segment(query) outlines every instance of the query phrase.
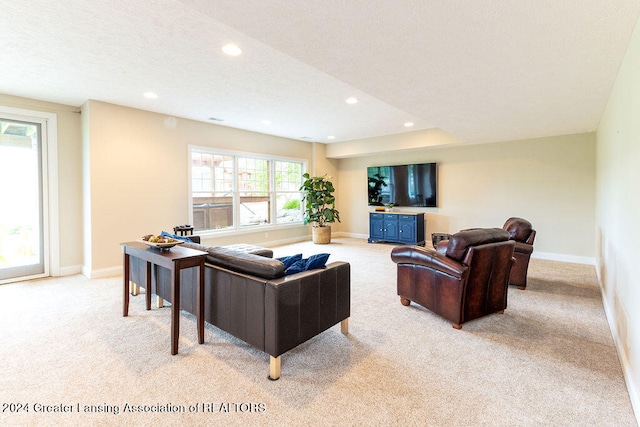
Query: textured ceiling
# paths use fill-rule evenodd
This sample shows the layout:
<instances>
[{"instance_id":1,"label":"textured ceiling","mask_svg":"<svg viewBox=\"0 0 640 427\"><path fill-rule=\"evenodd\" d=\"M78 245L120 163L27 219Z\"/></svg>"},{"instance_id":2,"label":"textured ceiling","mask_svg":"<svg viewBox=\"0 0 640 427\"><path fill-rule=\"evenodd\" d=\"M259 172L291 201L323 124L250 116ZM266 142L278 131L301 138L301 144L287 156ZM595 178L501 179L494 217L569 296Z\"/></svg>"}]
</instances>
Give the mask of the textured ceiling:
<instances>
[{"instance_id":1,"label":"textured ceiling","mask_svg":"<svg viewBox=\"0 0 640 427\"><path fill-rule=\"evenodd\" d=\"M291 138L325 142L330 134L338 142L438 127L465 142L476 143L595 131L640 11L639 0L455 0L325 0L316 2L284 0L110 0L3 0L0 18L0 93L79 106L91 99L202 121L213 117L225 120L218 124ZM227 57L220 48L231 41L244 50L240 57ZM160 97L152 101L141 96L146 91L155 91ZM348 106L344 100L354 95L360 103ZM407 120L416 124L411 129L403 126Z\"/></svg>"}]
</instances>

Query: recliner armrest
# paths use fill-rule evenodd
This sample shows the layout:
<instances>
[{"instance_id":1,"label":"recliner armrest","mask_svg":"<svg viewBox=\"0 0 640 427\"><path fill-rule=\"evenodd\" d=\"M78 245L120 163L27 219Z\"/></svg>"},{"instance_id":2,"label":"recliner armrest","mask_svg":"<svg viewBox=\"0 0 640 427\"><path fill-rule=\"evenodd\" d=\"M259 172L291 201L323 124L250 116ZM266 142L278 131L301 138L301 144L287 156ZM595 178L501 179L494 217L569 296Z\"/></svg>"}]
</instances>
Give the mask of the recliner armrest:
<instances>
[{"instance_id":1,"label":"recliner armrest","mask_svg":"<svg viewBox=\"0 0 640 427\"><path fill-rule=\"evenodd\" d=\"M533 246L529 244L520 242L516 242L515 248L515 252L518 253L524 253L522 254L530 255L533 251Z\"/></svg>"},{"instance_id":2,"label":"recliner armrest","mask_svg":"<svg viewBox=\"0 0 640 427\"><path fill-rule=\"evenodd\" d=\"M456 278L461 279L467 270L468 267L432 249L415 246L398 246L393 249L391 253L391 260L397 264L407 264L424 266Z\"/></svg>"}]
</instances>

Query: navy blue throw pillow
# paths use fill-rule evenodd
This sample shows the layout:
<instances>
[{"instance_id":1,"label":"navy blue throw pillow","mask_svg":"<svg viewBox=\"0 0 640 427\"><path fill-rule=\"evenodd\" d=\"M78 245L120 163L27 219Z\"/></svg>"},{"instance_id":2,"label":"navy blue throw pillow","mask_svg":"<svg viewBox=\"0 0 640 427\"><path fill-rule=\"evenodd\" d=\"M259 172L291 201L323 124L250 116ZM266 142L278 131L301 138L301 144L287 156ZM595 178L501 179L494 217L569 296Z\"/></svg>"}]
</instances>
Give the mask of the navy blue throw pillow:
<instances>
[{"instance_id":1,"label":"navy blue throw pillow","mask_svg":"<svg viewBox=\"0 0 640 427\"><path fill-rule=\"evenodd\" d=\"M302 258L302 254L296 254L296 255L280 257L275 259L280 261L284 264L285 270L287 269L297 261L301 260Z\"/></svg>"},{"instance_id":2,"label":"navy blue throw pillow","mask_svg":"<svg viewBox=\"0 0 640 427\"><path fill-rule=\"evenodd\" d=\"M292 256L295 257L301 257L287 266L285 263L285 275L290 275L313 269L323 268L325 265L330 255L331 254L325 253L313 255L308 258L302 258L301 254ZM277 259L282 261L282 259L278 258Z\"/></svg>"},{"instance_id":3,"label":"navy blue throw pillow","mask_svg":"<svg viewBox=\"0 0 640 427\"><path fill-rule=\"evenodd\" d=\"M324 267L330 255L331 254L325 253L316 254L309 257L306 263L305 270L309 270L316 269Z\"/></svg>"},{"instance_id":4,"label":"navy blue throw pillow","mask_svg":"<svg viewBox=\"0 0 640 427\"><path fill-rule=\"evenodd\" d=\"M301 259L296 261L290 266L285 270L285 275L290 275L298 273L305 271L305 267L307 263L307 259Z\"/></svg>"}]
</instances>

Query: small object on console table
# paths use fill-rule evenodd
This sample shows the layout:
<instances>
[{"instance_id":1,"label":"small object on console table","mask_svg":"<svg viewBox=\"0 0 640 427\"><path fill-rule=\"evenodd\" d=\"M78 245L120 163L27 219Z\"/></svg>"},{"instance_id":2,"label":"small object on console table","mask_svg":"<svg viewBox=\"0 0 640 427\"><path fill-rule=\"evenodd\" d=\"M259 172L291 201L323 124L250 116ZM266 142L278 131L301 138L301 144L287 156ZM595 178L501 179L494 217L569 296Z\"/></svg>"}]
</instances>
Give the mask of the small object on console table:
<instances>
[{"instance_id":1,"label":"small object on console table","mask_svg":"<svg viewBox=\"0 0 640 427\"><path fill-rule=\"evenodd\" d=\"M174 232L174 234L182 236L193 235L193 226L188 224L186 225L180 225L173 228Z\"/></svg>"}]
</instances>

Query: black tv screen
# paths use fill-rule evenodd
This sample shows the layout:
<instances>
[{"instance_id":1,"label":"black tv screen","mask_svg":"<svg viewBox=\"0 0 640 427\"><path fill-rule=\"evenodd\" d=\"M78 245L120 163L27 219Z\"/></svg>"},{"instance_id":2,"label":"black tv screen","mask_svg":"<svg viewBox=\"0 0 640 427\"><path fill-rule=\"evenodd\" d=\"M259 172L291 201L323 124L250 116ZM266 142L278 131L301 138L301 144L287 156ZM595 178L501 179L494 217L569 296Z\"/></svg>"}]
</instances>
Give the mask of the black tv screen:
<instances>
[{"instance_id":1,"label":"black tv screen","mask_svg":"<svg viewBox=\"0 0 640 427\"><path fill-rule=\"evenodd\" d=\"M368 205L379 206L388 205L414 207L437 207L437 163L423 163L419 164L384 166L372 166L367 168L368 182Z\"/></svg>"}]
</instances>

